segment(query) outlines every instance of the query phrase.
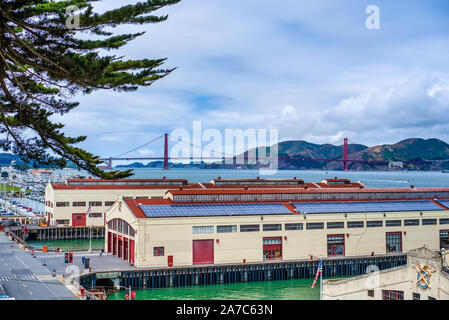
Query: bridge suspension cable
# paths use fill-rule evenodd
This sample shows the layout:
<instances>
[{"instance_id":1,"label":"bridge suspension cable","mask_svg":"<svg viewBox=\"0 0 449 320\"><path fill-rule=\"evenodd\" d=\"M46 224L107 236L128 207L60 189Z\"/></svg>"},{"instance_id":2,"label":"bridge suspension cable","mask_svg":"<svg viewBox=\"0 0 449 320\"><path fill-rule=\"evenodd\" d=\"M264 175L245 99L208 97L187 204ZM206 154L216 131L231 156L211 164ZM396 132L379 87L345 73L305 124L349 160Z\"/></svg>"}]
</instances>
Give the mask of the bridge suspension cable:
<instances>
[{"instance_id":1,"label":"bridge suspension cable","mask_svg":"<svg viewBox=\"0 0 449 320\"><path fill-rule=\"evenodd\" d=\"M187 142L177 137L175 137L169 134L170 137L174 138L174 139L189 145L193 147L199 148L199 149L208 151L213 153L217 153L221 155L222 156L234 157L235 155L228 154L224 152L220 152L213 150L200 146L194 144L190 142Z\"/></svg>"},{"instance_id":2,"label":"bridge suspension cable","mask_svg":"<svg viewBox=\"0 0 449 320\"><path fill-rule=\"evenodd\" d=\"M112 157L113 158L119 158L125 155L137 150L150 144L156 141L164 136L164 134L162 134L162 135L142 145L126 152L116 156Z\"/></svg>"}]
</instances>

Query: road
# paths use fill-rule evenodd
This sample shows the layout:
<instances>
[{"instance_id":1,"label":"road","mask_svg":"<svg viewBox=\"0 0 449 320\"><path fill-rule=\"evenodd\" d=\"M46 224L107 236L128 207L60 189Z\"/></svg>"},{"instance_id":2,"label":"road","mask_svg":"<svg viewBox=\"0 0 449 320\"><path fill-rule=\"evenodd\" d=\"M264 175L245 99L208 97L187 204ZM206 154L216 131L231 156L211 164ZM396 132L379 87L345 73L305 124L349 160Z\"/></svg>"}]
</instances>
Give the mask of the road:
<instances>
[{"instance_id":1,"label":"road","mask_svg":"<svg viewBox=\"0 0 449 320\"><path fill-rule=\"evenodd\" d=\"M52 275L49 269L37 258L33 258L30 251L25 251L19 248L2 232L0 232L0 283L3 287L8 295L18 300L77 300L78 298L69 290L55 278Z\"/></svg>"}]
</instances>

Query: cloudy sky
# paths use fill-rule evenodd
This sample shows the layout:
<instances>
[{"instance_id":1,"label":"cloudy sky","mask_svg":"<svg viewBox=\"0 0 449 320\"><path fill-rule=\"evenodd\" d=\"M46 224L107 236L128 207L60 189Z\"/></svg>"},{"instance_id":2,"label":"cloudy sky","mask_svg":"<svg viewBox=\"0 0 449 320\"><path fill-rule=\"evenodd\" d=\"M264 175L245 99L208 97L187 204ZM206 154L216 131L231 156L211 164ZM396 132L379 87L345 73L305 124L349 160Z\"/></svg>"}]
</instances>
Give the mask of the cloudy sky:
<instances>
[{"instance_id":1,"label":"cloudy sky","mask_svg":"<svg viewBox=\"0 0 449 320\"><path fill-rule=\"evenodd\" d=\"M161 24L118 28L118 33L144 29L148 32L116 53L131 58L168 58L165 68L178 67L171 75L149 87L130 93L99 92L76 98L82 105L60 120L66 124L66 133L73 135L89 135L83 147L100 156L114 156L143 144L162 134L179 128L192 131L192 121L201 120L203 129L217 129L224 133L227 128L279 129L279 140L302 139L317 143L334 143L348 136L352 142L372 145L395 142L408 137L435 137L449 142L449 2L445 0L367 0L283 0L274 2L263 0L183 0L179 4L162 9L159 14L169 14L168 20ZM365 11L370 4L380 7L380 30L368 30L364 24L368 16ZM132 152L129 156L162 155L162 143ZM107 0L98 5L101 11L135 1Z\"/></svg>"}]
</instances>

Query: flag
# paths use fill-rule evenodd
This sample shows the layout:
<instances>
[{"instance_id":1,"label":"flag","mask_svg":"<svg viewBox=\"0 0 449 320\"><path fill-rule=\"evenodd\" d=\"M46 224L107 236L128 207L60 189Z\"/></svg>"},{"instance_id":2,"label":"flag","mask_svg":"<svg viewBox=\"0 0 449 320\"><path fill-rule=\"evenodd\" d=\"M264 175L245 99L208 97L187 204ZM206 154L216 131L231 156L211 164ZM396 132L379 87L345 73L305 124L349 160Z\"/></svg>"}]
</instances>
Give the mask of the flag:
<instances>
[{"instance_id":1,"label":"flag","mask_svg":"<svg viewBox=\"0 0 449 320\"><path fill-rule=\"evenodd\" d=\"M319 264L317 272L313 283L311 288L313 289L315 285L319 275L320 274L322 273L322 259Z\"/></svg>"},{"instance_id":2,"label":"flag","mask_svg":"<svg viewBox=\"0 0 449 320\"><path fill-rule=\"evenodd\" d=\"M89 206L85 214L87 217L88 215L91 211L91 206L89 203Z\"/></svg>"}]
</instances>

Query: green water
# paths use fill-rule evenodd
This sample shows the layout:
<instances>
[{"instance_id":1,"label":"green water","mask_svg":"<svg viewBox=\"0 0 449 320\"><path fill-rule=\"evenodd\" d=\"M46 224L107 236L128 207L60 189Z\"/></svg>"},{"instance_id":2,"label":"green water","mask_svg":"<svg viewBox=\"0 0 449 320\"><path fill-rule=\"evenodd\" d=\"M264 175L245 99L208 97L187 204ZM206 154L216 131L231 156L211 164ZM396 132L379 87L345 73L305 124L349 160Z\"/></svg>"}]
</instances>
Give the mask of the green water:
<instances>
[{"instance_id":1,"label":"green water","mask_svg":"<svg viewBox=\"0 0 449 320\"><path fill-rule=\"evenodd\" d=\"M310 289L314 279L302 279L298 280L272 281L261 282L241 283L205 286L199 287L170 288L156 289L148 289L136 290L136 300L319 300L320 296L320 286L318 281L314 289ZM124 300L127 292L123 291L119 291L111 294L108 299L111 300Z\"/></svg>"},{"instance_id":2,"label":"green water","mask_svg":"<svg viewBox=\"0 0 449 320\"><path fill-rule=\"evenodd\" d=\"M49 250L55 250L58 248L61 250L66 250L70 249L77 250L89 250L89 239L81 239L79 240L59 240L37 241L28 241L27 243L35 248L42 249L43 245L47 245ZM92 250L104 249L104 239L92 239Z\"/></svg>"}]
</instances>

